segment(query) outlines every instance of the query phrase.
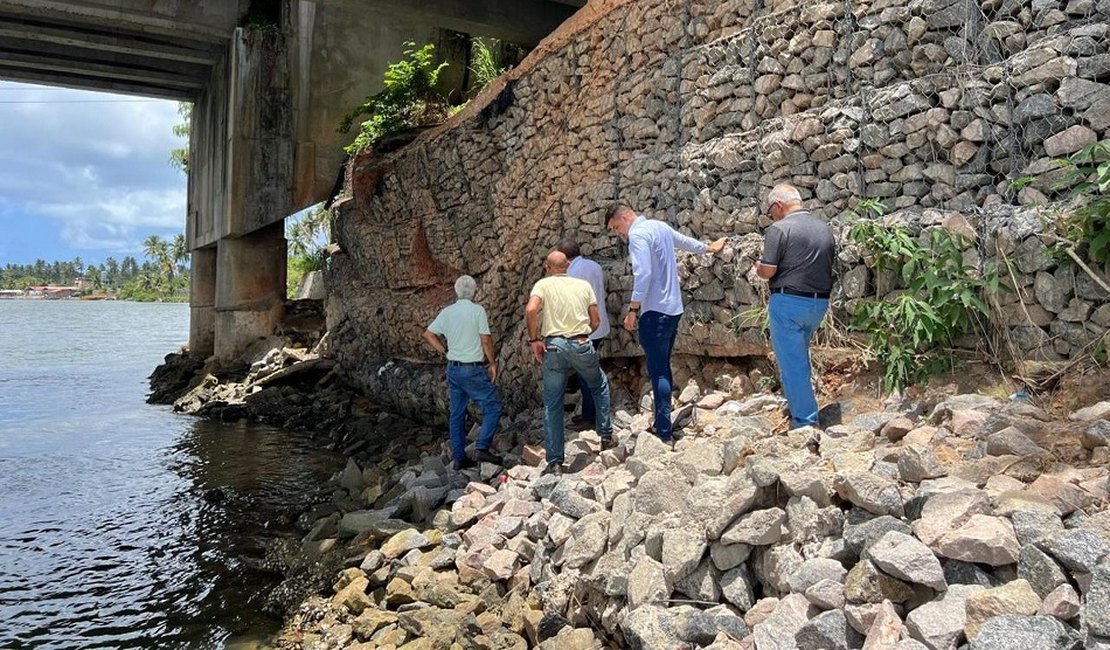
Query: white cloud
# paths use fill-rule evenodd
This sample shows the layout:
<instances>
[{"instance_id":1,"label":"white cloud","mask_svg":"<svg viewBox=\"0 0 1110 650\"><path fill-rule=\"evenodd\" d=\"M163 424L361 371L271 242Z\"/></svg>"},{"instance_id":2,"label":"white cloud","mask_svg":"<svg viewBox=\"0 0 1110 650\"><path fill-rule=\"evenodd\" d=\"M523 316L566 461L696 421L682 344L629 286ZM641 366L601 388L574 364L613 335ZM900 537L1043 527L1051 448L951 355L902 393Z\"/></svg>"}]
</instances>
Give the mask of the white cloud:
<instances>
[{"instance_id":1,"label":"white cloud","mask_svg":"<svg viewBox=\"0 0 1110 650\"><path fill-rule=\"evenodd\" d=\"M141 249L140 241L151 232L184 231L186 210L186 176L168 164L170 151L185 144L171 132L180 119L176 103L0 81L0 192L7 211L53 222L61 239L72 248L92 251L135 252Z\"/></svg>"}]
</instances>

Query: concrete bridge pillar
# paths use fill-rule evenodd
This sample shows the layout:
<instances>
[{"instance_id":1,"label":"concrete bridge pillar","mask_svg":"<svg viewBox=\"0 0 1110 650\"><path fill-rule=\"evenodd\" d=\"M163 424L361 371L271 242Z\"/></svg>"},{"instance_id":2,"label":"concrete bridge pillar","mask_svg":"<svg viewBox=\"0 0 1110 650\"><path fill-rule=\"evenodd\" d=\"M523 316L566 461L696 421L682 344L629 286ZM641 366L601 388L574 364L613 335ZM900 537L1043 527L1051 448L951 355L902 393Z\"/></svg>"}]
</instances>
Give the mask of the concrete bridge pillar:
<instances>
[{"instance_id":1,"label":"concrete bridge pillar","mask_svg":"<svg viewBox=\"0 0 1110 650\"><path fill-rule=\"evenodd\" d=\"M206 357L212 355L215 349L216 288L217 253L216 246L193 250L191 255L190 320L189 350L194 353L201 354Z\"/></svg>"},{"instance_id":2,"label":"concrete bridge pillar","mask_svg":"<svg viewBox=\"0 0 1110 650\"><path fill-rule=\"evenodd\" d=\"M283 222L279 222L240 237L220 239L217 246L215 284L215 301L214 354L221 359L235 359L254 343L273 334L284 317L284 303L286 295L287 251Z\"/></svg>"}]
</instances>

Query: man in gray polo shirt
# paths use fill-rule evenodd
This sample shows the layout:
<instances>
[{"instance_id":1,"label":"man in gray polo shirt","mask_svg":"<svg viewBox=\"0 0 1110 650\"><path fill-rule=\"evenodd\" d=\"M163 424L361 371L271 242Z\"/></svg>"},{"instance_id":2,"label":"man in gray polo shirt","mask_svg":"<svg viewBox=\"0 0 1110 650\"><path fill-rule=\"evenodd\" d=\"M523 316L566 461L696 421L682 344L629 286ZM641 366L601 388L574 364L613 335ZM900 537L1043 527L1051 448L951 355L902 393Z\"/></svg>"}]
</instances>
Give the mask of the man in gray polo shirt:
<instances>
[{"instance_id":1,"label":"man in gray polo shirt","mask_svg":"<svg viewBox=\"0 0 1110 650\"><path fill-rule=\"evenodd\" d=\"M826 222L815 217L803 207L800 192L791 185L781 184L774 187L768 195L767 210L774 222L767 230L762 257L756 265L756 274L770 282L769 314L771 341L794 428L818 424L818 407L812 384L809 343L827 311L829 294L832 288L835 244L831 230Z\"/></svg>"},{"instance_id":2,"label":"man in gray polo shirt","mask_svg":"<svg viewBox=\"0 0 1110 650\"><path fill-rule=\"evenodd\" d=\"M465 275L458 278L454 286L458 300L440 312L421 336L428 345L447 358L446 376L450 393L450 408L449 427L453 465L456 470L474 467L477 463L466 456L466 433L464 426L467 407L472 399L482 412L483 419L476 445L476 461L502 464L502 459L492 453L490 449L502 410L500 398L493 384L497 375L496 355L485 309L472 301L476 291L476 281L471 276ZM448 343L445 347L439 336L444 337Z\"/></svg>"}]
</instances>

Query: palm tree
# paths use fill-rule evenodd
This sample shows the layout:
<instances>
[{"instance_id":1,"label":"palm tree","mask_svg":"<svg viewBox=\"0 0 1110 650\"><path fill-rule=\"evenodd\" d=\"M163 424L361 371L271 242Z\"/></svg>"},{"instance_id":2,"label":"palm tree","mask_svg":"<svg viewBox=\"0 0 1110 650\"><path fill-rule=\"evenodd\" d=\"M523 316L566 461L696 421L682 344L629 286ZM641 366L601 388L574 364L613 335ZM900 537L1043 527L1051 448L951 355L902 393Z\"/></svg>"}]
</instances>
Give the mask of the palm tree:
<instances>
[{"instance_id":1,"label":"palm tree","mask_svg":"<svg viewBox=\"0 0 1110 650\"><path fill-rule=\"evenodd\" d=\"M182 271L185 269L185 265L188 261L190 256L186 241L184 234L178 233L174 238L170 247L170 252L172 260L179 270Z\"/></svg>"},{"instance_id":2,"label":"palm tree","mask_svg":"<svg viewBox=\"0 0 1110 650\"><path fill-rule=\"evenodd\" d=\"M173 264L171 256L170 244L157 235L153 234L144 239L143 244L144 255L158 266L161 270L164 277L168 280L172 280L173 276Z\"/></svg>"}]
</instances>

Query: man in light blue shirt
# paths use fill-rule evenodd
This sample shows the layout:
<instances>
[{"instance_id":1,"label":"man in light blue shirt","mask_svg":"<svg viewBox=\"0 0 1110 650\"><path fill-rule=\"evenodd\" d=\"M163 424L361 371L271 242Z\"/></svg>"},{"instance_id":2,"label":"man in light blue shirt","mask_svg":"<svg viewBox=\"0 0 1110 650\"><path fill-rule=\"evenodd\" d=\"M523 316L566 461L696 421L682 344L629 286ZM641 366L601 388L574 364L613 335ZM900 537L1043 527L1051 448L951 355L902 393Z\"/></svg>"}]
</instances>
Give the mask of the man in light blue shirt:
<instances>
[{"instance_id":1,"label":"man in light blue shirt","mask_svg":"<svg viewBox=\"0 0 1110 650\"><path fill-rule=\"evenodd\" d=\"M449 426L453 465L456 470L474 467L477 463L466 456L466 432L464 428L466 411L472 399L482 412L483 419L476 447L477 461L502 464L502 459L489 451L503 408L494 384L497 374L496 356L485 309L471 301L476 291L476 280L466 274L456 279L455 290L458 300L440 312L423 333L422 337L428 345L447 358L446 376L450 393L450 413ZM446 348L438 336L443 336L447 342Z\"/></svg>"},{"instance_id":2,"label":"man in light blue shirt","mask_svg":"<svg viewBox=\"0 0 1110 650\"><path fill-rule=\"evenodd\" d=\"M600 319L600 323L597 329L589 335L590 342L595 351L599 353L601 342L610 332L609 315L606 306L606 294L603 268L596 262L581 255L579 244L574 238L564 238L556 249L565 255L570 262L566 275L587 281L593 289L597 302ZM586 387L581 390L581 415L572 419L573 424L594 428L596 420L596 407L591 391L582 375L578 375L579 384Z\"/></svg>"},{"instance_id":3,"label":"man in light blue shirt","mask_svg":"<svg viewBox=\"0 0 1110 650\"><path fill-rule=\"evenodd\" d=\"M605 219L609 229L628 241L634 279L632 296L622 325L629 331L639 330L639 339L645 353L645 359L654 399L654 431L661 440L670 443L673 438L671 415L672 378L670 360L680 319L684 310L675 254L676 249L699 254L721 252L726 240L722 238L708 244L679 233L664 222L639 216L627 204L617 203L607 211Z\"/></svg>"}]
</instances>

